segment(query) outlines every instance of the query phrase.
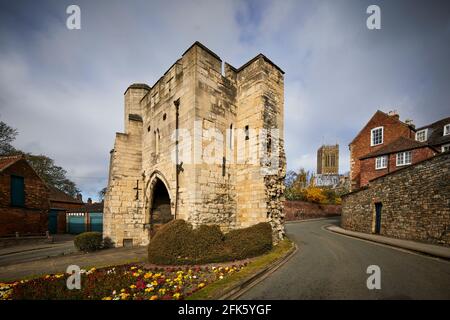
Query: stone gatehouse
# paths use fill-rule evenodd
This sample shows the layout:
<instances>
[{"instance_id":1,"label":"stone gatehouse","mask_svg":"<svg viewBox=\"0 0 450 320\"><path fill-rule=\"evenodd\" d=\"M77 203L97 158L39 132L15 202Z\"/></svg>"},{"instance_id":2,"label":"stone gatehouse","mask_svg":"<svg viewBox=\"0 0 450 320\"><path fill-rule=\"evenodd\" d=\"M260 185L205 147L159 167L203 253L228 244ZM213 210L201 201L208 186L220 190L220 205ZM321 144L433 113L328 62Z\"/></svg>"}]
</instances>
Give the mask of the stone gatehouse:
<instances>
[{"instance_id":1,"label":"stone gatehouse","mask_svg":"<svg viewBox=\"0 0 450 320\"><path fill-rule=\"evenodd\" d=\"M395 171L370 181L368 185L343 197L341 224L343 228L360 232L380 234L391 237L420 241L443 245L450 247L450 152L445 152L434 157Z\"/></svg>"},{"instance_id":2,"label":"stone gatehouse","mask_svg":"<svg viewBox=\"0 0 450 320\"><path fill-rule=\"evenodd\" d=\"M222 64L220 57L200 43L196 41L165 73L152 87L145 84L131 84L125 92L124 133L116 133L114 148L111 152L109 178L104 210L104 236L112 239L116 246L131 245L145 245L160 225L173 219L185 219L196 227L202 224L218 224L225 231L267 221L271 223L275 241L283 237L283 196L286 165L284 150L284 72L261 53L237 69L227 63Z\"/></svg>"}]
</instances>

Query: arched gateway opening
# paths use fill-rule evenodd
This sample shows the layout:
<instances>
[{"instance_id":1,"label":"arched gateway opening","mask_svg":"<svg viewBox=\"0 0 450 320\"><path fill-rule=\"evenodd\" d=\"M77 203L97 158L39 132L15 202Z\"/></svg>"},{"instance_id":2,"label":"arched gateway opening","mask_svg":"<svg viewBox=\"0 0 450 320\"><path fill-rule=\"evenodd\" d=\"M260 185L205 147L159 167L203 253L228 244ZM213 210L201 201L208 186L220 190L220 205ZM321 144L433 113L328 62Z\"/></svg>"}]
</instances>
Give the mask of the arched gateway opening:
<instances>
[{"instance_id":1,"label":"arched gateway opening","mask_svg":"<svg viewBox=\"0 0 450 320\"><path fill-rule=\"evenodd\" d=\"M171 202L169 194L167 189L164 183L158 178L152 189L152 199L150 209L150 237L154 237L153 236L159 228L162 225L172 220L173 216L171 212Z\"/></svg>"}]
</instances>

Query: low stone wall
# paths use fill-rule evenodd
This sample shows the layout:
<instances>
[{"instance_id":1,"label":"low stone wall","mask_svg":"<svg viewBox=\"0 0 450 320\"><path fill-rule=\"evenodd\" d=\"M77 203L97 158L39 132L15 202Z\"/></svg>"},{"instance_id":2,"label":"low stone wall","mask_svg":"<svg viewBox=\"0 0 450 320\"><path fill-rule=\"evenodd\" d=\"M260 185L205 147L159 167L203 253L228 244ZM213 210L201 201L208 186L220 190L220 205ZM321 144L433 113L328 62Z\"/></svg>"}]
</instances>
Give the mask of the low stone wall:
<instances>
[{"instance_id":1,"label":"low stone wall","mask_svg":"<svg viewBox=\"0 0 450 320\"><path fill-rule=\"evenodd\" d=\"M406 239L450 246L450 153L445 153L371 181L367 188L344 195L343 200L341 226L346 229L360 232L375 233L375 221L376 217L375 204L381 202L381 225L380 234L395 238Z\"/></svg>"},{"instance_id":2,"label":"low stone wall","mask_svg":"<svg viewBox=\"0 0 450 320\"><path fill-rule=\"evenodd\" d=\"M288 221L327 217L336 216L341 214L341 205L326 205L307 202L301 201L290 201L288 200L284 202L285 221Z\"/></svg>"}]
</instances>

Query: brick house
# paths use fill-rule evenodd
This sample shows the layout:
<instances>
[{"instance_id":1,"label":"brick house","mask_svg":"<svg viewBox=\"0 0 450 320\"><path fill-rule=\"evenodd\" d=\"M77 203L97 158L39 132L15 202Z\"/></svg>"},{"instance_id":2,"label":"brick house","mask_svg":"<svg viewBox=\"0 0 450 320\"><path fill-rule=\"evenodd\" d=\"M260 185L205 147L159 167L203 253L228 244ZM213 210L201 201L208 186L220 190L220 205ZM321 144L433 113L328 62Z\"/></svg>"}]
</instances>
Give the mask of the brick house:
<instances>
[{"instance_id":1,"label":"brick house","mask_svg":"<svg viewBox=\"0 0 450 320\"><path fill-rule=\"evenodd\" d=\"M50 192L49 197L50 204L50 208L48 216L48 229L51 234L57 234L66 233L67 231L66 213L68 210L80 208L84 206L82 199L80 197L74 198L65 193L58 189L53 187L49 187Z\"/></svg>"},{"instance_id":2,"label":"brick house","mask_svg":"<svg viewBox=\"0 0 450 320\"><path fill-rule=\"evenodd\" d=\"M432 157L441 152L450 150L450 117L445 118L423 127L416 129L410 120L404 122L399 120L399 115L395 112L390 112L387 114L378 110L353 140L349 145L350 153L350 169L351 189L354 190L365 186L371 180L404 167Z\"/></svg>"},{"instance_id":3,"label":"brick house","mask_svg":"<svg viewBox=\"0 0 450 320\"><path fill-rule=\"evenodd\" d=\"M393 142L360 158L360 186L362 187L368 184L370 180L371 180L399 169L405 166L413 164L432 157L438 153L439 151L425 143L416 141L402 136Z\"/></svg>"},{"instance_id":4,"label":"brick house","mask_svg":"<svg viewBox=\"0 0 450 320\"><path fill-rule=\"evenodd\" d=\"M418 141L423 142L431 146L441 152L450 151L450 117L447 117L431 124L420 128L416 129L415 139Z\"/></svg>"},{"instance_id":5,"label":"brick house","mask_svg":"<svg viewBox=\"0 0 450 320\"><path fill-rule=\"evenodd\" d=\"M49 209L49 190L45 183L28 163L22 155L16 156L6 156L0 157L0 236L14 236L17 231L20 234L33 235L42 234L47 231L47 216Z\"/></svg>"},{"instance_id":6,"label":"brick house","mask_svg":"<svg viewBox=\"0 0 450 320\"><path fill-rule=\"evenodd\" d=\"M367 123L352 141L349 145L350 153L350 173L351 189L354 190L361 187L361 163L360 159L368 154L375 152L402 137L414 139L415 135L414 126L409 123L400 121L398 113L392 112L388 114L378 110Z\"/></svg>"}]
</instances>

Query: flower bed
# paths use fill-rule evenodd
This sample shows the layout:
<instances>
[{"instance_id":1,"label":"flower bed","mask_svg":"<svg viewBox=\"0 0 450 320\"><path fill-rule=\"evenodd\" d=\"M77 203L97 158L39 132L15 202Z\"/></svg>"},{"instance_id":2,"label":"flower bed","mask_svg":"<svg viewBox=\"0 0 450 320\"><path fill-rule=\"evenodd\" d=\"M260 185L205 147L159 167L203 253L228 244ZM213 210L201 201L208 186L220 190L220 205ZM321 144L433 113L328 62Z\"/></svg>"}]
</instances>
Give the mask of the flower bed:
<instances>
[{"instance_id":1,"label":"flower bed","mask_svg":"<svg viewBox=\"0 0 450 320\"><path fill-rule=\"evenodd\" d=\"M23 280L10 283L0 283L0 300L13 299L11 300L32 299L45 300L49 299L106 300L175 300L184 298L213 282L241 270L245 264L224 266L160 267L150 267L143 265L133 264L97 269L81 270L81 289L69 290L66 285L68 274L56 274L48 275L32 280Z\"/></svg>"}]
</instances>

